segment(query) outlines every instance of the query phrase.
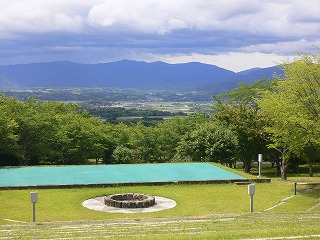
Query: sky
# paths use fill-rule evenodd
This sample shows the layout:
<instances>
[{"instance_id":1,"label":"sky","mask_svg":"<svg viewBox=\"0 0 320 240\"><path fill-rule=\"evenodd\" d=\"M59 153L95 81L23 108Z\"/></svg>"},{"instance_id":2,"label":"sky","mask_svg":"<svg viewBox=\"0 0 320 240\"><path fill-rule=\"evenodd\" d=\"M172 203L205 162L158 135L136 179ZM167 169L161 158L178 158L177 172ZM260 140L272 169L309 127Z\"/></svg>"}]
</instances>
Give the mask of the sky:
<instances>
[{"instance_id":1,"label":"sky","mask_svg":"<svg viewBox=\"0 0 320 240\"><path fill-rule=\"evenodd\" d=\"M315 51L315 47L320 47L320 0L177 0L0 0L0 65L41 62L64 61L71 61L81 63L99 63L112 62L126 59L149 62L162 61L169 63L200 62L214 65L231 70L236 72L255 67L266 67L273 66L294 58L297 51Z\"/></svg>"}]
</instances>

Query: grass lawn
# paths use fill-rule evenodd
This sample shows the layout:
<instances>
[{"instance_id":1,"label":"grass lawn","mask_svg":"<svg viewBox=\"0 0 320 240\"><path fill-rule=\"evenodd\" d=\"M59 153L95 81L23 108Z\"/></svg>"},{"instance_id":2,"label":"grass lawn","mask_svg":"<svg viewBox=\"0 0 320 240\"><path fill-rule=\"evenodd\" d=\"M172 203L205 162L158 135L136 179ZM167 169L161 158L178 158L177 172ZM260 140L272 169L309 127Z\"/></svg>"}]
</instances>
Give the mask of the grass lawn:
<instances>
[{"instance_id":1,"label":"grass lawn","mask_svg":"<svg viewBox=\"0 0 320 240\"><path fill-rule=\"evenodd\" d=\"M315 177L309 178L303 174L301 175L289 175L289 181L283 182L277 178L273 178L271 183L256 183L256 194L254 198L254 214L249 214L249 196L247 192L247 187L233 184L190 184L155 186L125 186L102 188L46 189L14 190L0 190L0 239L15 237L26 239L64 238L69 239L85 238L102 239L109 237L118 238L143 239L236 239L265 238L287 236L302 236L314 239L320 239L320 186L298 185L298 194L292 197L293 193L293 181L320 181L319 171L315 171ZM172 209L151 213L129 214L100 212L87 209L81 205L84 200L98 196L125 192L144 193L174 199L178 205ZM30 201L30 191L38 191L39 199L37 206L37 224L32 223L32 205ZM231 170L243 176L256 178L256 174L250 175L243 175L240 169ZM266 173L270 166L265 166L262 171Z\"/></svg>"},{"instance_id":2,"label":"grass lawn","mask_svg":"<svg viewBox=\"0 0 320 240\"><path fill-rule=\"evenodd\" d=\"M247 193L247 186L238 186L234 184L208 185L204 184L197 185L176 185L154 186L117 187L109 188L87 188L65 189L38 189L39 203L37 203L37 209L38 221L44 222L61 221L92 220L113 219L125 217L127 218L152 217L185 216L212 214L243 213L248 212L249 206L249 197ZM83 201L90 198L124 192L128 192L145 193L157 196L161 196L175 200L178 204L175 208L163 211L153 213L131 214L114 214L89 210L81 206ZM0 204L1 217L11 219L22 221L30 221L30 211L32 206L30 202L30 190L11 190L0 192L1 199L6 199L5 204ZM257 184L257 193L255 197L256 202L255 207L256 211L262 211L273 206L273 204L292 194L293 189L291 185L275 184L271 189L270 184Z\"/></svg>"},{"instance_id":3,"label":"grass lawn","mask_svg":"<svg viewBox=\"0 0 320 240\"><path fill-rule=\"evenodd\" d=\"M298 182L304 179L305 177L306 181L319 181L320 173L320 163L314 165L313 169L314 175L314 177L309 178L309 170L307 165L300 165L297 170L288 169L287 173L288 179L289 181L293 181L296 177ZM266 163L262 165L262 167L261 174L266 177L277 179L280 177L276 177L276 169L275 167L271 168L271 164ZM252 175L257 176L258 174L258 163L253 163L251 171ZM241 169L241 165L237 167L239 168L237 169Z\"/></svg>"}]
</instances>

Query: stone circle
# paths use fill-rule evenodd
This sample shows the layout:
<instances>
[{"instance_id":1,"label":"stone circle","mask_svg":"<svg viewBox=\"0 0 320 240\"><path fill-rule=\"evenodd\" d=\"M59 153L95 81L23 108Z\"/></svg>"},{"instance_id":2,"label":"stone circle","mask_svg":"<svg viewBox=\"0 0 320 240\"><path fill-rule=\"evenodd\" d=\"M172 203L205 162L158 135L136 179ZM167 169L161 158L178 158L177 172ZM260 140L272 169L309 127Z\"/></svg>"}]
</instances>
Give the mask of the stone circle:
<instances>
[{"instance_id":1,"label":"stone circle","mask_svg":"<svg viewBox=\"0 0 320 240\"><path fill-rule=\"evenodd\" d=\"M128 193L122 193L124 194L119 194L109 195L104 198L104 202L106 206L109 206L119 208L147 208L155 205L156 204L155 199L155 197L146 194Z\"/></svg>"},{"instance_id":2,"label":"stone circle","mask_svg":"<svg viewBox=\"0 0 320 240\"><path fill-rule=\"evenodd\" d=\"M100 196L98 197L97 197L85 200L82 204L82 206L91 210L106 212L111 213L126 213L130 214L139 213L144 213L155 212L159 211L166 210L173 208L176 206L176 202L174 200L167 198L159 196L154 196L155 198L156 204L153 206L146 208L118 208L105 205L105 201L104 200L106 196Z\"/></svg>"}]
</instances>

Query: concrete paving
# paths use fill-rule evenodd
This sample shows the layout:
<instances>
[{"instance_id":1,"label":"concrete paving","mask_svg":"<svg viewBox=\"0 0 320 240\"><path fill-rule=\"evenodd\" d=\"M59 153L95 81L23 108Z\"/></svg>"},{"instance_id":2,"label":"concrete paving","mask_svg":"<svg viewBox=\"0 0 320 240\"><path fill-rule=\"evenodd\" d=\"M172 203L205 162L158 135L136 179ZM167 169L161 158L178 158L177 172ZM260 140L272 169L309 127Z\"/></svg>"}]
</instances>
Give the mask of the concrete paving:
<instances>
[{"instance_id":1,"label":"concrete paving","mask_svg":"<svg viewBox=\"0 0 320 240\"><path fill-rule=\"evenodd\" d=\"M84 201L82 204L85 207L92 210L100 211L114 213L144 213L161 211L163 210L170 209L176 206L176 202L174 200L158 196L154 196L155 198L156 203L154 206L146 208L131 208L133 209L125 208L119 208L107 206L104 203L104 196L101 197L98 197Z\"/></svg>"}]
</instances>

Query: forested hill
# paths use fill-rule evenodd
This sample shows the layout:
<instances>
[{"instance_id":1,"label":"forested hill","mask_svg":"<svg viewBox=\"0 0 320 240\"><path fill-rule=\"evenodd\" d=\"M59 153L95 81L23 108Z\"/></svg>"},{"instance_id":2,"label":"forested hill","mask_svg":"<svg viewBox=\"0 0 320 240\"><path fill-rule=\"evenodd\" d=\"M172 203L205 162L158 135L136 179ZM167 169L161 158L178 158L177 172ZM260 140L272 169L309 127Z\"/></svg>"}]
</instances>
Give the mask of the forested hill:
<instances>
[{"instance_id":1,"label":"forested hill","mask_svg":"<svg viewBox=\"0 0 320 240\"><path fill-rule=\"evenodd\" d=\"M264 68L257 68L237 73L212 65L204 64L195 62L182 64L169 64L162 62L155 62L151 63L123 60L117 62L98 64L82 64L71 62L60 62L42 63L24 64L0 66L0 88L23 88L46 87L104 87L133 88L141 90L148 90L152 89L159 90L192 91L198 91L214 93L218 93L230 90L236 87L238 82L244 82L251 83L264 77L269 79L274 73L281 74L282 70L278 67Z\"/></svg>"}]
</instances>

